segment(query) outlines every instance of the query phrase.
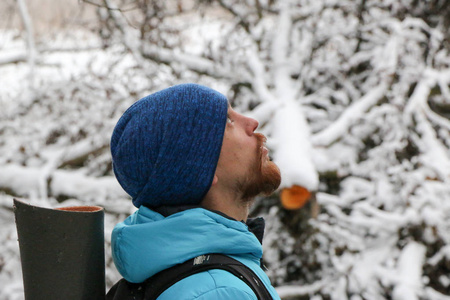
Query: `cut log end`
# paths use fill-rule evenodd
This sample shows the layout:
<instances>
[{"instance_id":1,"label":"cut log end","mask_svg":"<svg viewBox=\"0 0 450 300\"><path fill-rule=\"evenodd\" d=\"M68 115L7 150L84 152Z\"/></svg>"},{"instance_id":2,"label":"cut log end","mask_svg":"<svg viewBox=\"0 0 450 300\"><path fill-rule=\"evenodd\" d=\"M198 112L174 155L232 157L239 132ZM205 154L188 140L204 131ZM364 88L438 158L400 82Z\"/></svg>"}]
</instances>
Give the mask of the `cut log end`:
<instances>
[{"instance_id":1,"label":"cut log end","mask_svg":"<svg viewBox=\"0 0 450 300\"><path fill-rule=\"evenodd\" d=\"M295 185L291 186L293 187L283 189L280 194L281 202L284 208L290 210L296 210L301 208L308 202L311 197L311 192L307 189L301 186Z\"/></svg>"}]
</instances>

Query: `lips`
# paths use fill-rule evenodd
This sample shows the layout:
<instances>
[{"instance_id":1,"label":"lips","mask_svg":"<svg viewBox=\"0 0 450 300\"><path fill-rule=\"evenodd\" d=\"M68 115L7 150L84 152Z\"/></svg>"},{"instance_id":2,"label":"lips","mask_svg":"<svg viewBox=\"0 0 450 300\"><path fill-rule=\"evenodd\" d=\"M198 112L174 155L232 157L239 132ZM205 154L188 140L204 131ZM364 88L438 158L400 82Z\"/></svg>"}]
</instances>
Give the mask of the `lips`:
<instances>
[{"instance_id":1,"label":"lips","mask_svg":"<svg viewBox=\"0 0 450 300\"><path fill-rule=\"evenodd\" d=\"M260 147L260 153L262 162L263 161L270 161L269 152L268 148L264 145Z\"/></svg>"},{"instance_id":2,"label":"lips","mask_svg":"<svg viewBox=\"0 0 450 300\"><path fill-rule=\"evenodd\" d=\"M265 143L267 139L264 135L259 133L255 133L259 147L259 154L261 158L262 159L266 160L270 160L269 157L269 151L265 144Z\"/></svg>"}]
</instances>

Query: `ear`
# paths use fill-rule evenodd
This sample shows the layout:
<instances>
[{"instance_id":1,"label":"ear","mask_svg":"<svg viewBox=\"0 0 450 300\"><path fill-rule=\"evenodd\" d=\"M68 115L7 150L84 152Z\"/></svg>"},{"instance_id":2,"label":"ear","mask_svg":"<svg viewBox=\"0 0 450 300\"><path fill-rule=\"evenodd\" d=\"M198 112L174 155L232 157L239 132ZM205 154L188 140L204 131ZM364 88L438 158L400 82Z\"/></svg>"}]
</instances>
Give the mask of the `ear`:
<instances>
[{"instance_id":1,"label":"ear","mask_svg":"<svg viewBox=\"0 0 450 300\"><path fill-rule=\"evenodd\" d=\"M213 181L211 185L212 186L216 185L218 181L218 176L216 175L214 175Z\"/></svg>"}]
</instances>

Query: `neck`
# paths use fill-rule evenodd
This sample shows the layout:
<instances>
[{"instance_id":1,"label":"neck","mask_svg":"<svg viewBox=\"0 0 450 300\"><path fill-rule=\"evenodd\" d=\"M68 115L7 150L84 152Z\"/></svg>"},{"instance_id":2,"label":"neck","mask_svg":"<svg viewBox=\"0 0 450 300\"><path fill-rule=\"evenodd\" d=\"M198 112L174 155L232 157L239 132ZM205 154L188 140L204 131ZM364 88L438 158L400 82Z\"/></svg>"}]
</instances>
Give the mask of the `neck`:
<instances>
[{"instance_id":1,"label":"neck","mask_svg":"<svg viewBox=\"0 0 450 300\"><path fill-rule=\"evenodd\" d=\"M248 217L251 205L254 203L254 199L244 199L224 193L220 193L212 188L207 194L201 203L201 206L206 209L219 211L236 220L246 222Z\"/></svg>"}]
</instances>

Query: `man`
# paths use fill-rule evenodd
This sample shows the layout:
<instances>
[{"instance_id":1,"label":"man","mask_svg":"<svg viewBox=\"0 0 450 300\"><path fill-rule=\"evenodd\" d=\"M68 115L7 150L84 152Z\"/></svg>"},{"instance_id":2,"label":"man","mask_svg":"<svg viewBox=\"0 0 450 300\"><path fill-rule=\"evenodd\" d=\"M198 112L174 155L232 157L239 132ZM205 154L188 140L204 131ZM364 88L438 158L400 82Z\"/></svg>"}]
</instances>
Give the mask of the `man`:
<instances>
[{"instance_id":1,"label":"man","mask_svg":"<svg viewBox=\"0 0 450 300\"><path fill-rule=\"evenodd\" d=\"M111 140L111 150L115 175L138 209L135 213L114 228L112 235L113 259L121 275L130 282L139 283L161 271L203 254L220 253L235 258L254 271L262 281L274 299L280 299L261 267L263 219L247 220L250 208L256 196L261 193L270 194L278 188L281 179L278 167L269 159L264 136L255 132L259 123L234 111L230 106L225 96L212 89L197 84L183 84L166 89L139 100L126 111L116 125ZM180 280L162 293L158 300L189 299L217 299L221 300L256 299L254 292L239 278L224 270L209 270Z\"/></svg>"}]
</instances>

